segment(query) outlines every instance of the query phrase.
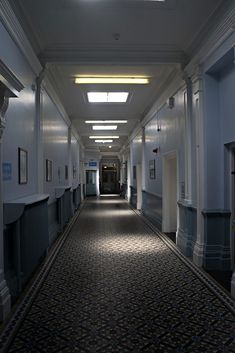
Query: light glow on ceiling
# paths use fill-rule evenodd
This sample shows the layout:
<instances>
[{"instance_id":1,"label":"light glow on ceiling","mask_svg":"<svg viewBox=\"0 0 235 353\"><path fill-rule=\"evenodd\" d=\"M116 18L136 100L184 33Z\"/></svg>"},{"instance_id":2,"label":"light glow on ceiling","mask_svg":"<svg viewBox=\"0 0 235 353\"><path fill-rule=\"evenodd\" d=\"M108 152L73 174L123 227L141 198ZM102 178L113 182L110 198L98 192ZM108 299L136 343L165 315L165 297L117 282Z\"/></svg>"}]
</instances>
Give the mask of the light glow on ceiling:
<instances>
[{"instance_id":1,"label":"light glow on ceiling","mask_svg":"<svg viewBox=\"0 0 235 353\"><path fill-rule=\"evenodd\" d=\"M109 139L105 140L95 140L96 143L111 143L114 141L112 139Z\"/></svg>"},{"instance_id":2,"label":"light glow on ceiling","mask_svg":"<svg viewBox=\"0 0 235 353\"><path fill-rule=\"evenodd\" d=\"M119 136L114 135L116 136L100 136L96 135L98 136L89 136L90 139L119 139Z\"/></svg>"},{"instance_id":3,"label":"light glow on ceiling","mask_svg":"<svg viewBox=\"0 0 235 353\"><path fill-rule=\"evenodd\" d=\"M85 123L88 124L123 124L127 123L127 120L86 120Z\"/></svg>"},{"instance_id":4,"label":"light glow on ceiling","mask_svg":"<svg viewBox=\"0 0 235 353\"><path fill-rule=\"evenodd\" d=\"M147 77L135 76L110 76L84 77L80 76L75 78L75 83L78 84L149 84L149 80Z\"/></svg>"},{"instance_id":5,"label":"light glow on ceiling","mask_svg":"<svg viewBox=\"0 0 235 353\"><path fill-rule=\"evenodd\" d=\"M109 146L110 150L112 147L113 146Z\"/></svg>"},{"instance_id":6,"label":"light glow on ceiling","mask_svg":"<svg viewBox=\"0 0 235 353\"><path fill-rule=\"evenodd\" d=\"M89 103L126 103L128 98L129 94L128 92L88 92L87 94Z\"/></svg>"},{"instance_id":7,"label":"light glow on ceiling","mask_svg":"<svg viewBox=\"0 0 235 353\"><path fill-rule=\"evenodd\" d=\"M92 128L94 130L117 130L117 125L93 125Z\"/></svg>"}]
</instances>

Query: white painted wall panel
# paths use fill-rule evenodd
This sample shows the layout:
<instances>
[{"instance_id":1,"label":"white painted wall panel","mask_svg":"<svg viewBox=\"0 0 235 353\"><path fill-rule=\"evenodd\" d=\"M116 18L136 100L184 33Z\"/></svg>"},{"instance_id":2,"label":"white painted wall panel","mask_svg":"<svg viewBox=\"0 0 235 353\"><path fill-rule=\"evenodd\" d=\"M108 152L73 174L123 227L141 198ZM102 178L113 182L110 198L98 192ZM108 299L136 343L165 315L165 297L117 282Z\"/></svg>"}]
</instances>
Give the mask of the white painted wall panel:
<instances>
[{"instance_id":1,"label":"white painted wall panel","mask_svg":"<svg viewBox=\"0 0 235 353\"><path fill-rule=\"evenodd\" d=\"M235 67L233 63L222 72L220 76L220 87L219 91L220 97L220 114L222 133L222 137L223 143L230 143L235 141Z\"/></svg>"},{"instance_id":2,"label":"white painted wall panel","mask_svg":"<svg viewBox=\"0 0 235 353\"><path fill-rule=\"evenodd\" d=\"M34 76L30 67L27 61L22 53L12 39L6 30L2 23L0 23L0 58L22 83L24 86L31 85L34 79Z\"/></svg>"},{"instance_id":3,"label":"white painted wall panel","mask_svg":"<svg viewBox=\"0 0 235 353\"><path fill-rule=\"evenodd\" d=\"M55 201L55 188L57 187L69 185L69 181L65 179L65 165L69 165L68 144L68 127L63 118L50 98L44 90L42 98L43 105L42 109L43 123L43 149L44 181L44 192L50 194L49 203ZM48 182L46 180L46 159L52 160L52 181Z\"/></svg>"},{"instance_id":4,"label":"white painted wall panel","mask_svg":"<svg viewBox=\"0 0 235 353\"><path fill-rule=\"evenodd\" d=\"M79 143L76 138L72 135L71 142L71 165L71 175L72 185L76 187L79 181L79 172L80 174L79 165ZM73 168L75 168L76 172L77 173L73 173Z\"/></svg>"},{"instance_id":5,"label":"white painted wall panel","mask_svg":"<svg viewBox=\"0 0 235 353\"><path fill-rule=\"evenodd\" d=\"M35 130L35 118L36 114L35 107L35 94L32 90L32 85L35 81L35 76L22 53L15 44L3 25L0 22L0 58L22 83L25 87L20 93L18 98L11 98L5 118L6 118L6 127L3 136L3 163L10 163L12 172L8 179L9 180L3 180L3 200L7 201L32 194L36 192L36 156L35 141L36 137ZM28 153L28 180L27 184L18 184L18 147L25 149Z\"/></svg>"},{"instance_id":6,"label":"white painted wall panel","mask_svg":"<svg viewBox=\"0 0 235 353\"><path fill-rule=\"evenodd\" d=\"M35 141L36 137L35 130L35 104L34 93L30 88L26 88L20 93L19 98L11 99L8 110L6 114L6 118L7 124L3 136L3 163L10 163L12 170L12 176L9 180L3 181L3 200L7 201L36 193L36 146ZM18 147L25 149L28 153L28 180L27 184L18 184Z\"/></svg>"},{"instance_id":7,"label":"white painted wall panel","mask_svg":"<svg viewBox=\"0 0 235 353\"><path fill-rule=\"evenodd\" d=\"M134 180L133 175L133 166L135 166L137 170L137 164L141 164L142 162L142 135L138 134L133 140L131 143L131 156L132 160L131 179L131 185L136 188L137 187L136 178ZM137 178L137 174L136 172L136 176Z\"/></svg>"},{"instance_id":8,"label":"white painted wall panel","mask_svg":"<svg viewBox=\"0 0 235 353\"><path fill-rule=\"evenodd\" d=\"M173 109L171 109L165 104L151 121L145 126L145 149L146 171L146 191L157 195L162 196L162 159L164 155L176 150L178 162L178 190L180 190L181 186L185 181L185 170L184 172L185 164L185 154L184 150L185 146L185 128L184 105L184 96L183 91L180 90L175 96L175 105ZM156 179L150 179L149 172L149 161L155 159L156 171ZM159 152L157 154L153 153L154 148L159 148ZM157 131L159 126L162 131Z\"/></svg>"}]
</instances>

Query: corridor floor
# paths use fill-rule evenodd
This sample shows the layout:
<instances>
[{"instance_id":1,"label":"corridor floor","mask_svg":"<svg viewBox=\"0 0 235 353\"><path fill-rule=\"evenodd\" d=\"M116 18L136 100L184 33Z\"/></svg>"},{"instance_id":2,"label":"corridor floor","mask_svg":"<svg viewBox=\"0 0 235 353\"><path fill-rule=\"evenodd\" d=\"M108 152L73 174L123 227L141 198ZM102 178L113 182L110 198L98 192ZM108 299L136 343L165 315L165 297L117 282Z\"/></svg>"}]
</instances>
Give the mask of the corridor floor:
<instances>
[{"instance_id":1,"label":"corridor floor","mask_svg":"<svg viewBox=\"0 0 235 353\"><path fill-rule=\"evenodd\" d=\"M159 353L176 352L180 353L235 352L235 321L232 312L223 302L158 236L136 213L129 209L127 203L118 197L91 198L86 202L76 222L51 267L30 307L17 327L15 335L6 351L21 353L53 352L106 353Z\"/></svg>"}]
</instances>

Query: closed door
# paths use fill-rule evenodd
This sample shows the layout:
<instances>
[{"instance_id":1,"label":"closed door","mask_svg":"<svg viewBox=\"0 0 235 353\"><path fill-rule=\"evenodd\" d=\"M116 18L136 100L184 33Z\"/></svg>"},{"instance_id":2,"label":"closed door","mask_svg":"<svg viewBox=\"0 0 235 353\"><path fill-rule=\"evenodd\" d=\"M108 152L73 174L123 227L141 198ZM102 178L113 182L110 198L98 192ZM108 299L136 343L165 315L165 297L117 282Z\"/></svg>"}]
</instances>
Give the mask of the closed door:
<instances>
[{"instance_id":1,"label":"closed door","mask_svg":"<svg viewBox=\"0 0 235 353\"><path fill-rule=\"evenodd\" d=\"M87 170L86 173L86 196L89 196L96 195L96 189L97 191L96 184L96 171L92 170Z\"/></svg>"},{"instance_id":2,"label":"closed door","mask_svg":"<svg viewBox=\"0 0 235 353\"><path fill-rule=\"evenodd\" d=\"M231 245L232 247L234 267L235 267L235 148L233 148L232 151L232 234Z\"/></svg>"}]
</instances>

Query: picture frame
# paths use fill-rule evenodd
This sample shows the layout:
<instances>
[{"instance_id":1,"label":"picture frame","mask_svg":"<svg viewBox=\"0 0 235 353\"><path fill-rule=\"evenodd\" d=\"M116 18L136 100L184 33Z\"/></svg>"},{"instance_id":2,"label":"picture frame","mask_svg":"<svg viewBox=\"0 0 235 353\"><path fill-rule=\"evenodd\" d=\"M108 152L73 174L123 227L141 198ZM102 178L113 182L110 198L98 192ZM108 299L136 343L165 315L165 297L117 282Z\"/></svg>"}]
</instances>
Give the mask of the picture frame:
<instances>
[{"instance_id":1,"label":"picture frame","mask_svg":"<svg viewBox=\"0 0 235 353\"><path fill-rule=\"evenodd\" d=\"M46 159L46 180L47 182L51 182L52 180L52 161L48 159Z\"/></svg>"},{"instance_id":2,"label":"picture frame","mask_svg":"<svg viewBox=\"0 0 235 353\"><path fill-rule=\"evenodd\" d=\"M77 179L76 178L77 171L75 166L73 166L73 179Z\"/></svg>"},{"instance_id":3,"label":"picture frame","mask_svg":"<svg viewBox=\"0 0 235 353\"><path fill-rule=\"evenodd\" d=\"M68 165L65 165L65 180L68 180Z\"/></svg>"},{"instance_id":4,"label":"picture frame","mask_svg":"<svg viewBox=\"0 0 235 353\"><path fill-rule=\"evenodd\" d=\"M136 180L136 166L133 166L133 179Z\"/></svg>"},{"instance_id":5,"label":"picture frame","mask_svg":"<svg viewBox=\"0 0 235 353\"><path fill-rule=\"evenodd\" d=\"M28 153L26 150L19 147L18 150L18 180L19 184L27 184L28 180Z\"/></svg>"},{"instance_id":6,"label":"picture frame","mask_svg":"<svg viewBox=\"0 0 235 353\"><path fill-rule=\"evenodd\" d=\"M153 160L149 160L149 175L150 179L156 179L156 172L155 163L155 159Z\"/></svg>"}]
</instances>

